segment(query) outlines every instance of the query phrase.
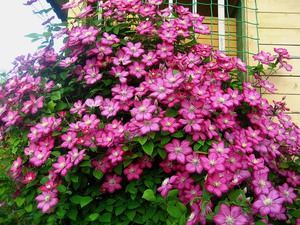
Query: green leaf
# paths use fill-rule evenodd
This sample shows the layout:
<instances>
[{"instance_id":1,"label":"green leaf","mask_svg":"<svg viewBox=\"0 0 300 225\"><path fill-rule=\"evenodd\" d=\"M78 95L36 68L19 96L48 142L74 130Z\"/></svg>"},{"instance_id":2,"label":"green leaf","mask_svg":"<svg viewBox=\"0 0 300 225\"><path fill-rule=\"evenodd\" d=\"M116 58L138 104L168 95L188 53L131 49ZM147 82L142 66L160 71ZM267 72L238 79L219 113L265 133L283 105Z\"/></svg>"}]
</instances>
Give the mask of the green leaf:
<instances>
[{"instance_id":1,"label":"green leaf","mask_svg":"<svg viewBox=\"0 0 300 225\"><path fill-rule=\"evenodd\" d=\"M26 212L32 212L33 207L31 203L29 206L28 204L25 208Z\"/></svg>"},{"instance_id":2,"label":"green leaf","mask_svg":"<svg viewBox=\"0 0 300 225\"><path fill-rule=\"evenodd\" d=\"M300 218L300 209L296 209L298 210L293 211L290 213L293 217Z\"/></svg>"},{"instance_id":3,"label":"green leaf","mask_svg":"<svg viewBox=\"0 0 300 225\"><path fill-rule=\"evenodd\" d=\"M121 214L125 211L126 207L125 203L124 205L121 205L117 207L115 211L115 215L117 216Z\"/></svg>"},{"instance_id":4,"label":"green leaf","mask_svg":"<svg viewBox=\"0 0 300 225\"><path fill-rule=\"evenodd\" d=\"M57 111L60 111L65 109L68 108L68 104L65 103L61 101L57 103L56 108Z\"/></svg>"},{"instance_id":5,"label":"green leaf","mask_svg":"<svg viewBox=\"0 0 300 225\"><path fill-rule=\"evenodd\" d=\"M143 145L142 146L142 147L145 153L146 153L151 156L153 152L154 148L154 146L153 142L147 142Z\"/></svg>"},{"instance_id":6,"label":"green leaf","mask_svg":"<svg viewBox=\"0 0 300 225\"><path fill-rule=\"evenodd\" d=\"M13 201L15 201L18 207L20 207L24 204L25 200L25 198L18 197Z\"/></svg>"},{"instance_id":7,"label":"green leaf","mask_svg":"<svg viewBox=\"0 0 300 225\"><path fill-rule=\"evenodd\" d=\"M52 93L50 97L52 101L53 99L53 101L60 100L61 99L61 95L60 91L56 91Z\"/></svg>"},{"instance_id":8,"label":"green leaf","mask_svg":"<svg viewBox=\"0 0 300 225\"><path fill-rule=\"evenodd\" d=\"M135 219L136 211L134 210L129 210L127 211L126 212L126 216L131 220L129 221L133 221L134 217Z\"/></svg>"},{"instance_id":9,"label":"green leaf","mask_svg":"<svg viewBox=\"0 0 300 225\"><path fill-rule=\"evenodd\" d=\"M202 145L198 143L195 143L193 146L193 150L195 151L199 149Z\"/></svg>"},{"instance_id":10,"label":"green leaf","mask_svg":"<svg viewBox=\"0 0 300 225\"><path fill-rule=\"evenodd\" d=\"M50 112L53 112L55 108L56 103L51 100L52 101L48 102L47 107Z\"/></svg>"},{"instance_id":11,"label":"green leaf","mask_svg":"<svg viewBox=\"0 0 300 225\"><path fill-rule=\"evenodd\" d=\"M107 199L106 202L107 205L111 205L114 204L117 200L113 198L109 198L111 199Z\"/></svg>"},{"instance_id":12,"label":"green leaf","mask_svg":"<svg viewBox=\"0 0 300 225\"><path fill-rule=\"evenodd\" d=\"M167 196L168 197L174 197L178 195L178 189L173 189L171 190L170 190Z\"/></svg>"},{"instance_id":13,"label":"green leaf","mask_svg":"<svg viewBox=\"0 0 300 225\"><path fill-rule=\"evenodd\" d=\"M171 139L171 137L169 136L166 136L162 137L162 138L160 142L163 146L164 145L168 143Z\"/></svg>"},{"instance_id":14,"label":"green leaf","mask_svg":"<svg viewBox=\"0 0 300 225\"><path fill-rule=\"evenodd\" d=\"M208 192L204 187L203 189L202 196L204 200L208 201L214 196L212 194Z\"/></svg>"},{"instance_id":15,"label":"green leaf","mask_svg":"<svg viewBox=\"0 0 300 225\"><path fill-rule=\"evenodd\" d=\"M148 136L143 136L145 137L138 137L137 139L140 144L143 145L147 142L148 138Z\"/></svg>"},{"instance_id":16,"label":"green leaf","mask_svg":"<svg viewBox=\"0 0 300 225\"><path fill-rule=\"evenodd\" d=\"M99 216L99 218L100 222L110 223L111 222L112 214L108 212L109 213L105 213Z\"/></svg>"},{"instance_id":17,"label":"green leaf","mask_svg":"<svg viewBox=\"0 0 300 225\"><path fill-rule=\"evenodd\" d=\"M81 196L77 195L75 195L71 197L70 200L72 203L76 204L80 204L81 198Z\"/></svg>"},{"instance_id":18,"label":"green leaf","mask_svg":"<svg viewBox=\"0 0 300 225\"><path fill-rule=\"evenodd\" d=\"M156 199L156 195L155 197L154 193L152 189L149 189L145 190L142 196L142 198L146 199L148 201L155 201Z\"/></svg>"},{"instance_id":19,"label":"green leaf","mask_svg":"<svg viewBox=\"0 0 300 225\"><path fill-rule=\"evenodd\" d=\"M183 203L179 202L176 204L177 206L181 211L181 212L186 213L187 209L185 205Z\"/></svg>"},{"instance_id":20,"label":"green leaf","mask_svg":"<svg viewBox=\"0 0 300 225\"><path fill-rule=\"evenodd\" d=\"M83 196L85 197L81 197L80 202L80 204L81 208L82 208L87 205L94 200L92 199L94 198L87 196Z\"/></svg>"},{"instance_id":21,"label":"green leaf","mask_svg":"<svg viewBox=\"0 0 300 225\"><path fill-rule=\"evenodd\" d=\"M172 205L168 205L167 207L167 211L169 215L175 218L180 219L182 215L182 213L180 209L176 206Z\"/></svg>"},{"instance_id":22,"label":"green leaf","mask_svg":"<svg viewBox=\"0 0 300 225\"><path fill-rule=\"evenodd\" d=\"M68 210L66 215L68 215L66 216L72 220L76 221L77 216L78 212L77 208L73 207L74 208L71 208Z\"/></svg>"},{"instance_id":23,"label":"green leaf","mask_svg":"<svg viewBox=\"0 0 300 225\"><path fill-rule=\"evenodd\" d=\"M229 199L232 201L236 202L240 202L242 201L243 203L245 201L246 197L243 191L244 190L237 189L239 190L235 190L229 193ZM239 197L242 197L242 199L240 200Z\"/></svg>"},{"instance_id":24,"label":"green leaf","mask_svg":"<svg viewBox=\"0 0 300 225\"><path fill-rule=\"evenodd\" d=\"M265 225L267 224L261 221L257 221L257 223L256 221L254 225Z\"/></svg>"},{"instance_id":25,"label":"green leaf","mask_svg":"<svg viewBox=\"0 0 300 225\"><path fill-rule=\"evenodd\" d=\"M52 137L55 137L61 135L63 133L56 131L55 130L52 134ZM53 153L53 152L52 151L52 153Z\"/></svg>"},{"instance_id":26,"label":"green leaf","mask_svg":"<svg viewBox=\"0 0 300 225\"><path fill-rule=\"evenodd\" d=\"M172 136L178 138L182 138L184 136L182 132L183 131L177 131L173 134L172 135Z\"/></svg>"},{"instance_id":27,"label":"green leaf","mask_svg":"<svg viewBox=\"0 0 300 225\"><path fill-rule=\"evenodd\" d=\"M115 28L114 26L113 32L116 34L118 34L120 29L117 25Z\"/></svg>"},{"instance_id":28,"label":"green leaf","mask_svg":"<svg viewBox=\"0 0 300 225\"><path fill-rule=\"evenodd\" d=\"M99 219L99 213L93 213L88 216L88 221L95 221L98 217Z\"/></svg>"},{"instance_id":29,"label":"green leaf","mask_svg":"<svg viewBox=\"0 0 300 225\"><path fill-rule=\"evenodd\" d=\"M62 193L64 193L67 189L64 185L60 184L57 186L57 190Z\"/></svg>"},{"instance_id":30,"label":"green leaf","mask_svg":"<svg viewBox=\"0 0 300 225\"><path fill-rule=\"evenodd\" d=\"M92 167L91 162L89 161L84 161L80 163L80 167Z\"/></svg>"},{"instance_id":31,"label":"green leaf","mask_svg":"<svg viewBox=\"0 0 300 225\"><path fill-rule=\"evenodd\" d=\"M141 206L141 204L139 202L135 201L131 201L131 202L127 204L127 209L135 209Z\"/></svg>"},{"instance_id":32,"label":"green leaf","mask_svg":"<svg viewBox=\"0 0 300 225\"><path fill-rule=\"evenodd\" d=\"M174 110L170 108L168 108L166 112L165 117L173 117L173 118L177 116L178 115L178 111L176 110Z\"/></svg>"},{"instance_id":33,"label":"green leaf","mask_svg":"<svg viewBox=\"0 0 300 225\"><path fill-rule=\"evenodd\" d=\"M93 172L93 176L99 180L103 177L103 172L100 170L94 170Z\"/></svg>"},{"instance_id":34,"label":"green leaf","mask_svg":"<svg viewBox=\"0 0 300 225\"><path fill-rule=\"evenodd\" d=\"M77 176L72 175L71 178L70 178L73 183L78 183L79 179L79 177Z\"/></svg>"},{"instance_id":35,"label":"green leaf","mask_svg":"<svg viewBox=\"0 0 300 225\"><path fill-rule=\"evenodd\" d=\"M57 215L61 218L63 218L65 215L67 211L61 207L59 207L56 211L56 215Z\"/></svg>"},{"instance_id":36,"label":"green leaf","mask_svg":"<svg viewBox=\"0 0 300 225\"><path fill-rule=\"evenodd\" d=\"M280 163L278 167L281 169L286 169L290 167L291 166L287 163L281 163L281 165Z\"/></svg>"},{"instance_id":37,"label":"green leaf","mask_svg":"<svg viewBox=\"0 0 300 225\"><path fill-rule=\"evenodd\" d=\"M157 151L160 156L162 159L166 159L167 155L167 152L163 149L159 148Z\"/></svg>"}]
</instances>

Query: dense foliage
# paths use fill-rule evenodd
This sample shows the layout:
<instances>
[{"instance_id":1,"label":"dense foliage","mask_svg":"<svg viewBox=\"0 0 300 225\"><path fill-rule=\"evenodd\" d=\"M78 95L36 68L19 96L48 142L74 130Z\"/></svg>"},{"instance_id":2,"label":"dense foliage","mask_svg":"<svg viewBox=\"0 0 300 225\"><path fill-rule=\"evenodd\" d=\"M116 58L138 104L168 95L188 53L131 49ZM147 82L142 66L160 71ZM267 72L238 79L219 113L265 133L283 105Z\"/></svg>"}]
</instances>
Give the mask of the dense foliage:
<instances>
[{"instance_id":1,"label":"dense foliage","mask_svg":"<svg viewBox=\"0 0 300 225\"><path fill-rule=\"evenodd\" d=\"M290 57L285 49L275 49L275 55L263 51L253 57L259 64L254 67L249 67L237 57L230 57L206 44L201 44L201 37L211 32L203 22L204 17L193 13L181 6L165 7L160 0L152 0L145 4L138 0L109 0L97 6L98 1L90 1L66 28L47 24L48 30L42 35L32 34L33 39L45 38L44 47L34 55L26 57L18 57L8 80L0 87L0 120L1 154L11 161L8 171L11 180L0 188L1 201L0 222L6 224L228 224L296 224L296 220L300 215L298 195L300 180L299 162L300 128L291 121L283 101L270 103L260 95L260 91L275 92L275 88L266 78L280 68L291 69L287 61ZM65 38L64 47L56 54L52 45L56 38ZM83 5L79 3L66 3L63 8L70 9ZM254 83L242 82L245 76L254 77Z\"/></svg>"}]
</instances>

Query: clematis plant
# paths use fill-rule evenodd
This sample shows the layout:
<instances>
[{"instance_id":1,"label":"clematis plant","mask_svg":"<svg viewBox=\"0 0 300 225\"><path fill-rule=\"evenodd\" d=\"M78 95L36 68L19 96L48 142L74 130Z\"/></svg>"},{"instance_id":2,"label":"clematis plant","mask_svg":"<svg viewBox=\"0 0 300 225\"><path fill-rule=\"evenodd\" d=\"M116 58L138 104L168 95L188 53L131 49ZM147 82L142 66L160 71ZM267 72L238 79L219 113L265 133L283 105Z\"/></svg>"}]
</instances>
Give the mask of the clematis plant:
<instances>
[{"instance_id":1,"label":"clematis plant","mask_svg":"<svg viewBox=\"0 0 300 225\"><path fill-rule=\"evenodd\" d=\"M281 68L292 69L288 63L289 55L285 49L275 49L275 54L261 52L253 57L259 62L257 66L248 66L237 57L231 57L207 44L201 43L201 38L209 33L209 29L203 22L204 17L190 12L187 8L175 4L168 7L159 0L152 0L145 3L139 0L115 0L101 1L91 0L86 4L80 1L66 3L62 9L82 9L67 27L49 24L44 44L38 52L31 56L17 58L7 80L0 88L0 122L1 154L6 154L10 160L8 170L10 186L1 186L0 223L35 224L251 224L296 224L299 217L299 161L300 130L288 114L284 101L269 103L258 90L274 93L277 89L267 80L268 76ZM64 45L57 54L51 45L58 38L64 38ZM245 76L253 77L254 83L243 82Z\"/></svg>"}]
</instances>

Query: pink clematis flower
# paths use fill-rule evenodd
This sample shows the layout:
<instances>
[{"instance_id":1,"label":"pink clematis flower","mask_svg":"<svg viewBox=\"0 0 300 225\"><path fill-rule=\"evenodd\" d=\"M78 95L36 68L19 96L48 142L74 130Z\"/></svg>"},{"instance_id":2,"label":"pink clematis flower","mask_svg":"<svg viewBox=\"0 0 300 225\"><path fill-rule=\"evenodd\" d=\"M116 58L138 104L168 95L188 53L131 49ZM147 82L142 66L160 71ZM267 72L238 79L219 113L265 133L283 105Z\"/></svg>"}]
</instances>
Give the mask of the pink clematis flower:
<instances>
[{"instance_id":1,"label":"pink clematis flower","mask_svg":"<svg viewBox=\"0 0 300 225\"><path fill-rule=\"evenodd\" d=\"M70 158L67 158L63 156L59 156L57 160L57 163L52 164L52 166L55 170L54 169L54 173L59 173L63 176L67 176L66 175L68 171L72 166L72 164L70 160Z\"/></svg>"},{"instance_id":2,"label":"pink clematis flower","mask_svg":"<svg viewBox=\"0 0 300 225\"><path fill-rule=\"evenodd\" d=\"M173 139L172 142L165 145L165 150L169 153L168 156L168 160L177 160L177 162L184 164L186 161L186 156L192 153L192 149L190 146L190 142L186 140L184 140L181 142L177 139Z\"/></svg>"},{"instance_id":3,"label":"pink clematis flower","mask_svg":"<svg viewBox=\"0 0 300 225\"><path fill-rule=\"evenodd\" d=\"M27 172L24 179L21 181L26 184L31 182L35 180L36 176L36 172L35 172L29 171L31 172Z\"/></svg>"},{"instance_id":4,"label":"pink clematis flower","mask_svg":"<svg viewBox=\"0 0 300 225\"><path fill-rule=\"evenodd\" d=\"M238 206L231 206L231 207L226 204L221 204L220 207L220 211L213 217L213 221L214 221L216 225L244 225L248 224L248 218L243 214L242 209Z\"/></svg>"},{"instance_id":5,"label":"pink clematis flower","mask_svg":"<svg viewBox=\"0 0 300 225\"><path fill-rule=\"evenodd\" d=\"M282 205L285 200L282 198L277 190L273 190L266 194L267 195L261 194L258 198L252 205L252 207L253 209L258 211L261 215L261 216L265 216L271 213L280 213L281 209L282 209Z\"/></svg>"},{"instance_id":6,"label":"pink clematis flower","mask_svg":"<svg viewBox=\"0 0 300 225\"><path fill-rule=\"evenodd\" d=\"M106 178L107 182L104 182L102 185L102 189L104 189L108 191L110 193L112 193L116 191L117 190L119 190L123 187L120 184L122 180L122 177L121 177L116 174L112 175L106 175Z\"/></svg>"},{"instance_id":7,"label":"pink clematis flower","mask_svg":"<svg viewBox=\"0 0 300 225\"><path fill-rule=\"evenodd\" d=\"M38 203L37 207L38 209L42 209L42 212L45 213L47 212L54 206L58 203L57 193L52 191L48 191L44 192L41 192L43 193L35 198Z\"/></svg>"}]
</instances>

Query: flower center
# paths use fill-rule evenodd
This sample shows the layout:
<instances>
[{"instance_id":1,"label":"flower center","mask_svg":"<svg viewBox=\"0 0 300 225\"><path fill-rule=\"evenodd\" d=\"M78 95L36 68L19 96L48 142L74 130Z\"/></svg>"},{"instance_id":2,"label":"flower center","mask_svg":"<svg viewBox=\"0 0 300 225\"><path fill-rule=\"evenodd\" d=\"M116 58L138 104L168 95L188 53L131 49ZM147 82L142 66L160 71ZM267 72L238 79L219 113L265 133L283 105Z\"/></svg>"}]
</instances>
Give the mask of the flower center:
<instances>
[{"instance_id":1,"label":"flower center","mask_svg":"<svg viewBox=\"0 0 300 225\"><path fill-rule=\"evenodd\" d=\"M159 87L158 90L161 94L162 93L165 91L165 88L163 87Z\"/></svg>"},{"instance_id":2,"label":"flower center","mask_svg":"<svg viewBox=\"0 0 300 225\"><path fill-rule=\"evenodd\" d=\"M271 198L266 198L263 202L264 205L267 206L271 206L273 202Z\"/></svg>"},{"instance_id":3,"label":"flower center","mask_svg":"<svg viewBox=\"0 0 300 225\"><path fill-rule=\"evenodd\" d=\"M227 216L226 219L226 223L227 225L231 225L234 224L235 221L233 217L231 216Z\"/></svg>"},{"instance_id":4,"label":"flower center","mask_svg":"<svg viewBox=\"0 0 300 225\"><path fill-rule=\"evenodd\" d=\"M176 147L175 150L176 155L177 154L182 152L182 148L180 147Z\"/></svg>"},{"instance_id":5,"label":"flower center","mask_svg":"<svg viewBox=\"0 0 300 225\"><path fill-rule=\"evenodd\" d=\"M44 202L47 203L51 200L51 196L50 195L46 195L48 196L45 196Z\"/></svg>"},{"instance_id":6,"label":"flower center","mask_svg":"<svg viewBox=\"0 0 300 225\"><path fill-rule=\"evenodd\" d=\"M259 186L263 188L263 186L264 188L266 184L264 180L259 180Z\"/></svg>"}]
</instances>

